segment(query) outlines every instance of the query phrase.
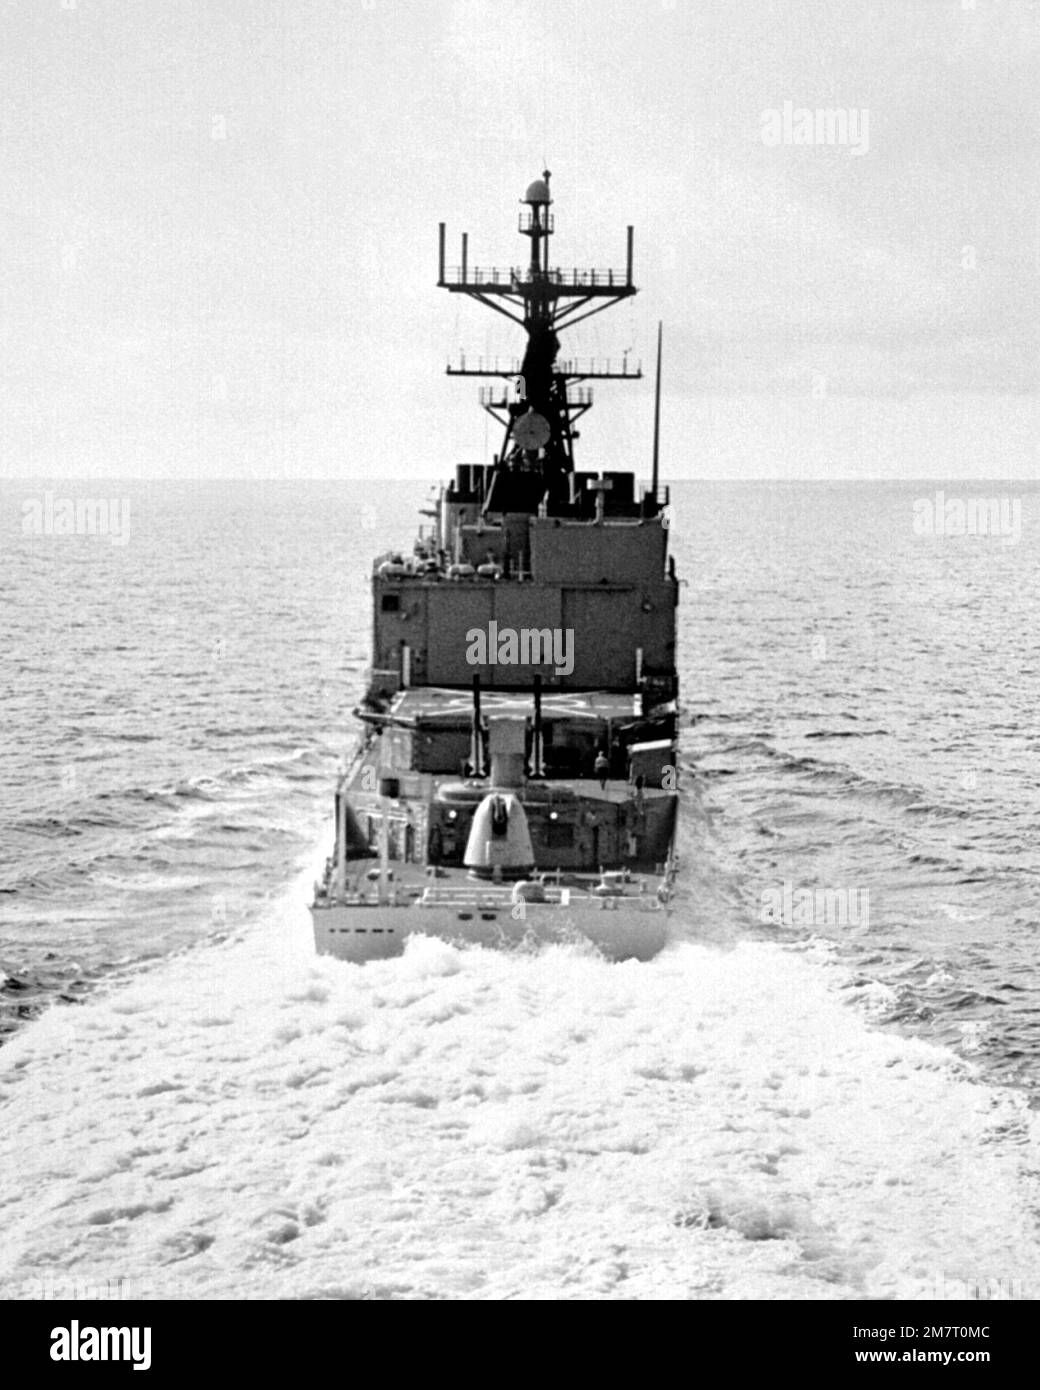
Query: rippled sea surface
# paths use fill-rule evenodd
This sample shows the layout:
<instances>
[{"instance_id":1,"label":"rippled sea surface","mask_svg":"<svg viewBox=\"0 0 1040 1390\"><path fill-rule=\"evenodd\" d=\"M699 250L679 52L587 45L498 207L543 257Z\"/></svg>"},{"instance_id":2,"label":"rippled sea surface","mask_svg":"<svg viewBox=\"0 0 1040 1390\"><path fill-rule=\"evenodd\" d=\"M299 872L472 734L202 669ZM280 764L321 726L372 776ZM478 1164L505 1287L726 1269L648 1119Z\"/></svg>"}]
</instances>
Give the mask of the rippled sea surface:
<instances>
[{"instance_id":1,"label":"rippled sea surface","mask_svg":"<svg viewBox=\"0 0 1040 1390\"><path fill-rule=\"evenodd\" d=\"M348 744L349 713L367 660L366 559L410 519L403 507L384 506L384 517L359 502L357 489L279 484L7 484L0 490L0 598L4 656L0 878L3 967L27 988L6 991L7 1020L32 1013L35 986L76 990L95 973L181 948L242 923L278 888L316 840L338 756ZM128 540L120 545L109 536L24 534L26 502L52 499L116 499L131 504ZM422 488L407 492L418 505Z\"/></svg>"},{"instance_id":2,"label":"rippled sea surface","mask_svg":"<svg viewBox=\"0 0 1040 1390\"><path fill-rule=\"evenodd\" d=\"M685 709L695 722L685 731L684 750L704 814L701 897L723 890L759 923L771 890L814 888L868 894L869 921L816 922L812 930L833 940L866 982L877 982L885 1018L971 1055L1004 1079L1036 1087L1040 1046L1040 997L1036 959L1040 935L1040 743L1034 713L1040 682L1040 633L1034 616L1040 563L1040 495L1017 484L947 483L944 498L1005 497L1021 502L1021 535L1016 545L997 537L915 534L914 501L935 497L936 483L694 487L677 488L676 530L683 573L689 578L681 618ZM804 934L806 927L781 927L778 936Z\"/></svg>"},{"instance_id":3,"label":"rippled sea surface","mask_svg":"<svg viewBox=\"0 0 1040 1390\"><path fill-rule=\"evenodd\" d=\"M673 545L685 584L680 615L685 783L683 932L725 950L746 937L829 938L890 1025L950 1044L999 1079L1036 1087L1040 1054L1040 997L1034 959L1040 927L1040 739L1032 716L1040 683L1040 635L1034 617L1040 557L1040 492L1014 484L945 484L946 495L1019 498L1021 539L916 535L914 500L934 496L936 484L683 484L673 487ZM44 1002L81 997L93 981L240 928L312 857L327 822L332 774L352 740L350 714L369 654L368 564L373 553L408 541L428 491L422 482L362 483L0 483L0 627L3 681L0 793L0 1026L25 1025ZM130 503L128 538L25 533L22 517L49 489L54 499L111 498ZM859 906L854 919L768 920L767 900L815 888Z\"/></svg>"}]
</instances>

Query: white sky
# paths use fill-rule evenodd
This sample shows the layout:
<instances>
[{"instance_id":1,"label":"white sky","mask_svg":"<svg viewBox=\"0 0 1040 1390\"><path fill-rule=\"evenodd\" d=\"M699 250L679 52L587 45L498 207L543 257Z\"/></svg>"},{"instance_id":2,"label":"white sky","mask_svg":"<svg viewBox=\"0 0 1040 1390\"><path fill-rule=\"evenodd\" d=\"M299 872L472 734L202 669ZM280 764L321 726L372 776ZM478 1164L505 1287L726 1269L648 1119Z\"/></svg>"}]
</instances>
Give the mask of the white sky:
<instances>
[{"instance_id":1,"label":"white sky","mask_svg":"<svg viewBox=\"0 0 1040 1390\"><path fill-rule=\"evenodd\" d=\"M477 382L445 380L444 360L460 348L511 354L522 345L506 321L435 286L437 221L449 222L449 261L468 229L472 263L513 264L527 247L516 233L517 198L546 163L553 173L556 260L563 265L622 265L626 223L635 223L638 297L564 338L564 353L651 356L655 322L666 320L665 471L671 477L1034 476L1038 461L1040 5L1020 0L571 0L0 0L0 166L4 187L1 474L361 477L395 474L435 480L498 444L475 400ZM650 384L601 386L582 441L581 467L645 467L649 456ZM870 150L764 145L761 113L783 105L869 109Z\"/></svg>"}]
</instances>

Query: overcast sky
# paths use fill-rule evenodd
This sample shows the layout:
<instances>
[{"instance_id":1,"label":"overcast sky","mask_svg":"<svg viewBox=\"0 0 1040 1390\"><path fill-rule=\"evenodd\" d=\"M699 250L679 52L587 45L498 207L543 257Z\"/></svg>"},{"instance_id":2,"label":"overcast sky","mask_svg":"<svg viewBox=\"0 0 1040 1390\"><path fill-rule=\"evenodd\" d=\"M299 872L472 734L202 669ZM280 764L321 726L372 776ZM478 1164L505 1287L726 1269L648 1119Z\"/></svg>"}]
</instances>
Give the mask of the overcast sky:
<instances>
[{"instance_id":1,"label":"overcast sky","mask_svg":"<svg viewBox=\"0 0 1040 1390\"><path fill-rule=\"evenodd\" d=\"M516 235L517 199L544 166L552 169L557 263L623 265L626 223L634 223L638 296L564 338L565 352L650 358L657 317L666 321L665 474L677 477L1035 476L1038 464L1040 5L1024 0L459 0L0 0L3 414L0 472L9 475L368 477L383 474L439 480L457 460L482 460L499 442L476 403L476 382L446 380L443 364L456 351L515 353L522 345L504 319L435 287L437 222L449 222L449 260L468 229L471 263L517 264L528 244ZM646 467L649 456L650 382L601 386L582 441L581 467ZM785 105L857 112L861 145L767 143L762 133Z\"/></svg>"}]
</instances>

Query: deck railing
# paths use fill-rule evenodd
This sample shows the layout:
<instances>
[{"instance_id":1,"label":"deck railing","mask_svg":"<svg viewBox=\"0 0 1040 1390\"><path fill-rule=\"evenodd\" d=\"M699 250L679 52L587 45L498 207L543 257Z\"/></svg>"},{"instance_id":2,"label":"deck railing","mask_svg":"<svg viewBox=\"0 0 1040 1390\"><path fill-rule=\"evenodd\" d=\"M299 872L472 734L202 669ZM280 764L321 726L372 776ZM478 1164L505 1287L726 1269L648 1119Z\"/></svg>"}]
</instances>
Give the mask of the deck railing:
<instances>
[{"instance_id":1,"label":"deck railing","mask_svg":"<svg viewBox=\"0 0 1040 1390\"><path fill-rule=\"evenodd\" d=\"M612 377L626 379L642 378L642 365L640 360L634 360L625 356L620 359L572 358L558 361L555 369L558 374L579 378ZM482 355L474 357L461 353L456 361L449 361L446 369L448 374L498 376L511 379L521 375L521 359Z\"/></svg>"},{"instance_id":2,"label":"deck railing","mask_svg":"<svg viewBox=\"0 0 1040 1390\"><path fill-rule=\"evenodd\" d=\"M625 289L630 287L627 270L622 268L554 268L543 271L532 271L530 267L488 267L467 265L446 266L444 284L457 287L474 286L492 286L505 289L531 287L537 284L546 284L566 289L583 290Z\"/></svg>"}]
</instances>

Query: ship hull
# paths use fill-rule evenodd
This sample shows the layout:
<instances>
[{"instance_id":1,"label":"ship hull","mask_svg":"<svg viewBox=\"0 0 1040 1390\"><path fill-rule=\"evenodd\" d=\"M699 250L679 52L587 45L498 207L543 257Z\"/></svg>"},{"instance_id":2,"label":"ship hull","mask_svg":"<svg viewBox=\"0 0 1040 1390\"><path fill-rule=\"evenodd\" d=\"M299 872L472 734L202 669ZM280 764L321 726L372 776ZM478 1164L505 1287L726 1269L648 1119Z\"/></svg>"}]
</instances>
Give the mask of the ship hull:
<instances>
[{"instance_id":1,"label":"ship hull","mask_svg":"<svg viewBox=\"0 0 1040 1390\"><path fill-rule=\"evenodd\" d=\"M608 960L650 960L661 951L669 939L669 906L656 900L635 902L610 898L567 905L530 905L521 917L511 907L470 910L446 907L335 904L314 904L311 909L316 952L356 963L401 955L409 937L420 934L452 942L496 948L534 946L552 943L589 942Z\"/></svg>"}]
</instances>

